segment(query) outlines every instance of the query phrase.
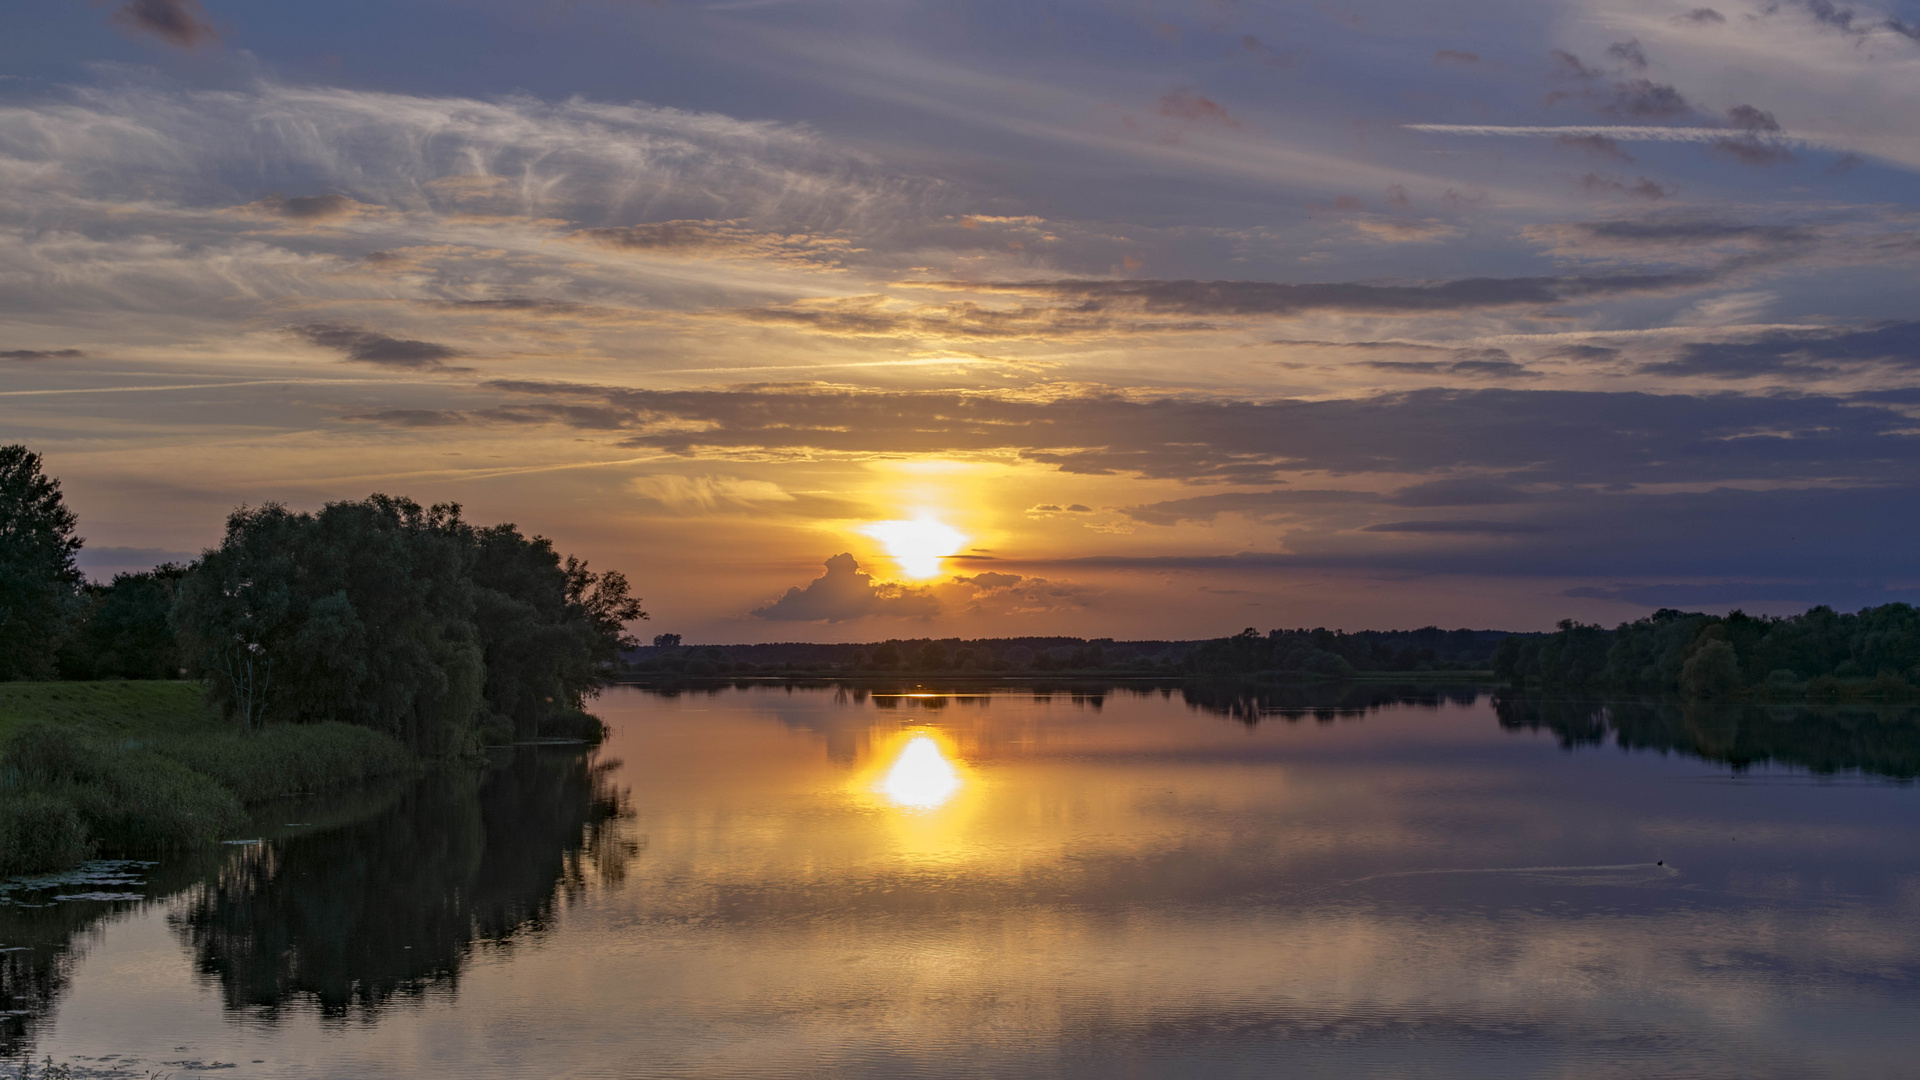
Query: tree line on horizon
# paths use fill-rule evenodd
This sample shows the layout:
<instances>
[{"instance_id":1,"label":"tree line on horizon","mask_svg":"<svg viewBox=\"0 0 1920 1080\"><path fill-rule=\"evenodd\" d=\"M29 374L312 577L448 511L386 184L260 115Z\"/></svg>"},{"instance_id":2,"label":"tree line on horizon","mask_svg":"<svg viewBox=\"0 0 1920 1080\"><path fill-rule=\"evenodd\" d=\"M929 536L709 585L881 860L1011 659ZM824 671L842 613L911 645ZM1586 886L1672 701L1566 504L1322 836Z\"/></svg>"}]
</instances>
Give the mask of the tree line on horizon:
<instances>
[{"instance_id":1,"label":"tree line on horizon","mask_svg":"<svg viewBox=\"0 0 1920 1080\"><path fill-rule=\"evenodd\" d=\"M635 645L624 624L647 617L619 571L593 572L583 560L559 554L545 537L524 535L512 524L477 526L464 520L457 503L428 506L382 493L301 513L274 502L231 512L220 544L192 562L90 583L78 568L77 520L62 500L58 480L43 474L39 455L14 444L0 448L0 679L202 678L212 701L245 729L273 722L347 721L391 734L417 753L436 757L494 742L545 735L595 735L600 725L582 712L585 699L616 672L620 651Z\"/></svg>"},{"instance_id":2,"label":"tree line on horizon","mask_svg":"<svg viewBox=\"0 0 1920 1080\"><path fill-rule=\"evenodd\" d=\"M803 643L715 646L682 646L679 634L656 635L653 647L628 654L628 671L634 675L849 674L1036 674L1095 673L1138 676L1303 679L1338 679L1364 672L1449 672L1485 670L1505 631L1445 630L1431 626L1413 630L1347 632L1322 628L1277 629L1263 634L1252 627L1233 637L1190 641L1060 637L892 639L864 644Z\"/></svg>"},{"instance_id":3,"label":"tree line on horizon","mask_svg":"<svg viewBox=\"0 0 1920 1080\"><path fill-rule=\"evenodd\" d=\"M1920 680L1920 610L1904 603L1890 603L1846 614L1823 605L1789 617L1755 616L1736 610L1724 616L1666 608L1612 630L1566 619L1553 634L1504 640L1493 656L1493 674L1504 681L1556 691L1598 690L1676 692L1695 698L1772 698L1870 696L1903 699L1914 695Z\"/></svg>"}]
</instances>

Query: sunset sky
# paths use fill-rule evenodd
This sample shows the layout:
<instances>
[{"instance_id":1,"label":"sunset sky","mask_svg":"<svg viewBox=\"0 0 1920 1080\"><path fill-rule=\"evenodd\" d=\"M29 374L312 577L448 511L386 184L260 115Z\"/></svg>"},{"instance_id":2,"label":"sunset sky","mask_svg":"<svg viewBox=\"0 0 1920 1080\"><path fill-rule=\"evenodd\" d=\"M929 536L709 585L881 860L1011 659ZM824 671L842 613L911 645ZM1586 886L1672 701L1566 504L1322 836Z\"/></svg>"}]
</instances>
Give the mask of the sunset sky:
<instances>
[{"instance_id":1,"label":"sunset sky","mask_svg":"<svg viewBox=\"0 0 1920 1080\"><path fill-rule=\"evenodd\" d=\"M0 442L26 442L62 481L96 577L195 555L241 502L317 506L378 491L462 504L475 522L510 521L632 578L659 630L713 642L1048 634L1184 638L1282 626L1543 628L1565 616L1612 623L1664 606L1779 612L1920 598L1920 2L1583 0L1063 2L468 0L267 5L223 0L35 1L12 7L0 46Z\"/></svg>"}]
</instances>

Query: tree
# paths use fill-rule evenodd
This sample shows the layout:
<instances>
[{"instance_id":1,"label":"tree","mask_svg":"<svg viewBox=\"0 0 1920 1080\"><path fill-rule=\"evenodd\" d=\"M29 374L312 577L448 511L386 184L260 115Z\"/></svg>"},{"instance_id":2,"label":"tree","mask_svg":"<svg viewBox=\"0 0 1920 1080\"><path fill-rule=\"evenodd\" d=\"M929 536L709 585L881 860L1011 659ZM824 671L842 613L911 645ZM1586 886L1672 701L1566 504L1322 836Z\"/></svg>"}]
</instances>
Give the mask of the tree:
<instances>
[{"instance_id":1,"label":"tree","mask_svg":"<svg viewBox=\"0 0 1920 1080\"><path fill-rule=\"evenodd\" d=\"M58 480L42 474L40 456L17 444L0 447L0 679L43 678L53 675L56 651L72 620L84 578L74 560L84 541L73 534L77 518L64 504Z\"/></svg>"},{"instance_id":2,"label":"tree","mask_svg":"<svg viewBox=\"0 0 1920 1080\"><path fill-rule=\"evenodd\" d=\"M331 503L316 514L295 513L276 503L232 513L222 545L204 556L182 585L172 620L194 668L210 678L213 697L240 723L255 728L271 717L297 722L339 720L384 730L423 754L442 755L473 746L484 672L481 651L471 616L474 601L461 549L441 528L458 511L375 494L363 502Z\"/></svg>"},{"instance_id":3,"label":"tree","mask_svg":"<svg viewBox=\"0 0 1920 1080\"><path fill-rule=\"evenodd\" d=\"M458 504L423 507L411 500L376 494L363 501L330 503L317 514L295 513L275 504L234 512L221 547L205 555L182 585L172 620L196 669L212 678L214 696L234 718L252 728L270 717L287 721L340 720L382 729L428 756L461 752L486 739L529 738L551 723L575 733L598 725L579 715L585 698L615 673L621 649L635 646L624 624L647 617L619 572L594 573L583 560L561 557L546 538L522 536L511 524L477 528L462 520Z\"/></svg>"},{"instance_id":4,"label":"tree","mask_svg":"<svg viewBox=\"0 0 1920 1080\"><path fill-rule=\"evenodd\" d=\"M169 563L150 571L117 574L108 585L85 585L83 611L76 630L59 650L58 663L62 679L169 679L178 677L181 657L168 620L180 584L189 568Z\"/></svg>"},{"instance_id":5,"label":"tree","mask_svg":"<svg viewBox=\"0 0 1920 1080\"><path fill-rule=\"evenodd\" d=\"M675 648L681 645L682 635L675 633L663 633L653 636L652 645L657 648Z\"/></svg>"}]
</instances>

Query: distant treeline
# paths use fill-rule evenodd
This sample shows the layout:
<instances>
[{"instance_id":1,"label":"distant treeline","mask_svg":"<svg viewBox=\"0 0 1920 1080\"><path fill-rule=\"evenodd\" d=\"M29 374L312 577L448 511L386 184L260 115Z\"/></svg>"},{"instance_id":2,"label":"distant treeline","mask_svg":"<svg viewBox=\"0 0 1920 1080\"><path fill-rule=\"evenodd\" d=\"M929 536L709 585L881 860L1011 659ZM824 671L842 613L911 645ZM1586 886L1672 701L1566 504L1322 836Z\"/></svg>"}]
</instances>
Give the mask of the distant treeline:
<instances>
[{"instance_id":1,"label":"distant treeline","mask_svg":"<svg viewBox=\"0 0 1920 1080\"><path fill-rule=\"evenodd\" d=\"M1755 617L1738 611L1722 616L1668 609L1613 629L1565 620L1552 635L1510 638L1493 653L1495 676L1517 684L1537 684L1547 689L1676 692L1698 698L1768 698L1866 696L1906 698L1920 685L1920 611L1907 604L1888 604L1845 615L1823 605L1793 617Z\"/></svg>"},{"instance_id":2,"label":"distant treeline","mask_svg":"<svg viewBox=\"0 0 1920 1080\"><path fill-rule=\"evenodd\" d=\"M419 754L436 756L535 735L597 735L600 722L582 713L584 699L616 671L620 650L633 646L624 623L646 617L619 572L595 573L541 536L524 536L511 524L480 526L466 522L457 503L431 506L379 494L304 514L275 503L233 511L221 543L187 566L169 565L91 585L77 569L76 521L36 455L16 444L0 450L0 679L204 678L214 701L244 729L279 722L343 721L385 731Z\"/></svg>"},{"instance_id":3,"label":"distant treeline","mask_svg":"<svg viewBox=\"0 0 1920 1080\"><path fill-rule=\"evenodd\" d=\"M1196 641L1091 639L1059 637L895 639L865 644L791 643L686 647L673 635L660 635L655 645L625 652L628 673L643 676L803 675L915 673L940 674L1090 674L1178 677L1207 676L1287 680L1344 678L1367 672L1446 672L1487 670L1498 644L1512 635L1502 631L1426 628L1416 630L1344 632L1322 628L1260 631L1250 628L1232 637Z\"/></svg>"}]
</instances>

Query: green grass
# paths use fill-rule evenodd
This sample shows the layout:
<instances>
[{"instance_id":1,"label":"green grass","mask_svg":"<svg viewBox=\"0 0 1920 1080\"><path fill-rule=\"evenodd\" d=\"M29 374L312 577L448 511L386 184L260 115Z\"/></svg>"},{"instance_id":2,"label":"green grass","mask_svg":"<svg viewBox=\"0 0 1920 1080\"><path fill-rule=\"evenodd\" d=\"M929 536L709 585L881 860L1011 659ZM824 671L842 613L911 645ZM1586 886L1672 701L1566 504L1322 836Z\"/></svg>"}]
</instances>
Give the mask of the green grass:
<instances>
[{"instance_id":1,"label":"green grass","mask_svg":"<svg viewBox=\"0 0 1920 1080\"><path fill-rule=\"evenodd\" d=\"M0 875L61 870L96 854L140 854L184 850L225 840L247 825L245 806L282 795L326 789L411 770L417 759L394 739L369 729L338 723L275 726L256 733L239 732L206 705L197 684L173 682L93 682L87 683L0 683Z\"/></svg>"},{"instance_id":2,"label":"green grass","mask_svg":"<svg viewBox=\"0 0 1920 1080\"><path fill-rule=\"evenodd\" d=\"M153 736L165 734L210 734L228 730L229 726L206 702L199 683L179 681L104 681L96 682L0 682L0 745L27 723L49 722L77 731L98 735Z\"/></svg>"}]
</instances>

